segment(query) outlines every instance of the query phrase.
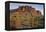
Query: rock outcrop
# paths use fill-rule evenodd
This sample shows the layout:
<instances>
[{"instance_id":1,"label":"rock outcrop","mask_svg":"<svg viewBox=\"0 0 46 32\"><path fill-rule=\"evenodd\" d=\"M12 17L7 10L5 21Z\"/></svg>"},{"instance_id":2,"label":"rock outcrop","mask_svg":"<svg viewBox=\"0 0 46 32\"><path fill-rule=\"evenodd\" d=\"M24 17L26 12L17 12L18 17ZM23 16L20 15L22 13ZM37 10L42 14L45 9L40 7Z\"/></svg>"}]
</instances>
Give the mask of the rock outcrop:
<instances>
[{"instance_id":1,"label":"rock outcrop","mask_svg":"<svg viewBox=\"0 0 46 32\"><path fill-rule=\"evenodd\" d=\"M36 16L34 17L39 16L43 15L41 13L41 12L30 6L20 6L19 8L15 9L12 11L10 11L10 27L22 28L25 27L25 28L28 27L28 28L35 27L34 22L33 21L35 20L31 21L32 17ZM37 20L36 23L38 23ZM31 23L32 23L32 24L31 25ZM37 24L36 25L37 27ZM24 25L25 25L25 26L24 27ZM33 25L34 25L34 26L33 27Z\"/></svg>"}]
</instances>

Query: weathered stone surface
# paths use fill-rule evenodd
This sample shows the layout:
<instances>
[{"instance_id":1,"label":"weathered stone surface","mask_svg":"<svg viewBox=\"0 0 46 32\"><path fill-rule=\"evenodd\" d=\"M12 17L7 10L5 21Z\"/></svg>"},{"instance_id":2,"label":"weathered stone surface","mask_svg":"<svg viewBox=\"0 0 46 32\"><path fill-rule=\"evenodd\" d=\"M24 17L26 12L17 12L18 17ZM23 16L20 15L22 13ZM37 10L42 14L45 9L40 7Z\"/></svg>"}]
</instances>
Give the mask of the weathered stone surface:
<instances>
[{"instance_id":1,"label":"weathered stone surface","mask_svg":"<svg viewBox=\"0 0 46 32\"><path fill-rule=\"evenodd\" d=\"M15 10L10 12L10 26L13 27L17 27L15 28L19 27L23 27L21 28L26 27L28 28L28 26L31 27L35 27L36 26L37 27L38 22L35 22L34 21L34 18L31 17L36 16L41 16L42 15L40 11L38 11L34 8L29 6L22 6L17 9L15 9ZM34 23L37 24L35 26ZM24 27L24 25L25 25L25 26Z\"/></svg>"}]
</instances>

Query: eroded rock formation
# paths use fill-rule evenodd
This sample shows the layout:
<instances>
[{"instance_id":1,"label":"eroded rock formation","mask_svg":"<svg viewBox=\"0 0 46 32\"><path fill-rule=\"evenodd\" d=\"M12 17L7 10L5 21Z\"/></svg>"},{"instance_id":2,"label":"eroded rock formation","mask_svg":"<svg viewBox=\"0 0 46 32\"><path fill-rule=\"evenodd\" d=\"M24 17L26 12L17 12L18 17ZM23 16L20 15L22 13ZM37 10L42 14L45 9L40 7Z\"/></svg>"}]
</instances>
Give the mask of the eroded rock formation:
<instances>
[{"instance_id":1,"label":"eroded rock formation","mask_svg":"<svg viewBox=\"0 0 46 32\"><path fill-rule=\"evenodd\" d=\"M28 27L27 28L37 27L38 22L36 21L35 25L36 24L35 26L34 24L34 20L31 19L35 16L36 17L37 16L41 16L42 15L41 12L30 6L20 6L20 7L10 12L10 27L21 28L26 27L24 28ZM24 25L25 25L25 26L24 27Z\"/></svg>"}]
</instances>

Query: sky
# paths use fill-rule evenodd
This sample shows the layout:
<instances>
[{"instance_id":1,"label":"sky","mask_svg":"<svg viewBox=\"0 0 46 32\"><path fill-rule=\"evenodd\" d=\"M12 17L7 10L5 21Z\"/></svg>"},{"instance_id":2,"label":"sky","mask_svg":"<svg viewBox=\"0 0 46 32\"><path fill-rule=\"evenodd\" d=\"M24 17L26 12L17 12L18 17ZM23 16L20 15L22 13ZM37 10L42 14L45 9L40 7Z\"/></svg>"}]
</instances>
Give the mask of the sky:
<instances>
[{"instance_id":1,"label":"sky","mask_svg":"<svg viewBox=\"0 0 46 32\"><path fill-rule=\"evenodd\" d=\"M44 9L43 5L35 4L27 4L15 3L10 3L10 11L12 9L16 9L20 6L30 6L36 9L37 10L39 10L42 14L43 16L43 9L44 11L43 7Z\"/></svg>"}]
</instances>

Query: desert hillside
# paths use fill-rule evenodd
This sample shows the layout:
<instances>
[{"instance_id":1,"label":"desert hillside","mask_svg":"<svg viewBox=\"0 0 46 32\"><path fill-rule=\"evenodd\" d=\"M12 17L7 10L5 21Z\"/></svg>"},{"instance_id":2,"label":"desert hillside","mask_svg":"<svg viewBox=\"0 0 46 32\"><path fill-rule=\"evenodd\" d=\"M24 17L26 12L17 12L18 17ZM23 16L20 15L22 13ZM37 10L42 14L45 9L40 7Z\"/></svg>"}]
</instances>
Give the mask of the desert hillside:
<instances>
[{"instance_id":1,"label":"desert hillside","mask_svg":"<svg viewBox=\"0 0 46 32\"><path fill-rule=\"evenodd\" d=\"M32 28L39 27L40 25L40 27L44 25L40 23L42 23L44 22L40 19L43 19L41 12L30 6L20 6L19 8L11 10L10 13L10 27L13 27L10 29L14 28L18 28L16 29L23 28ZM38 22L41 21L43 22Z\"/></svg>"}]
</instances>

